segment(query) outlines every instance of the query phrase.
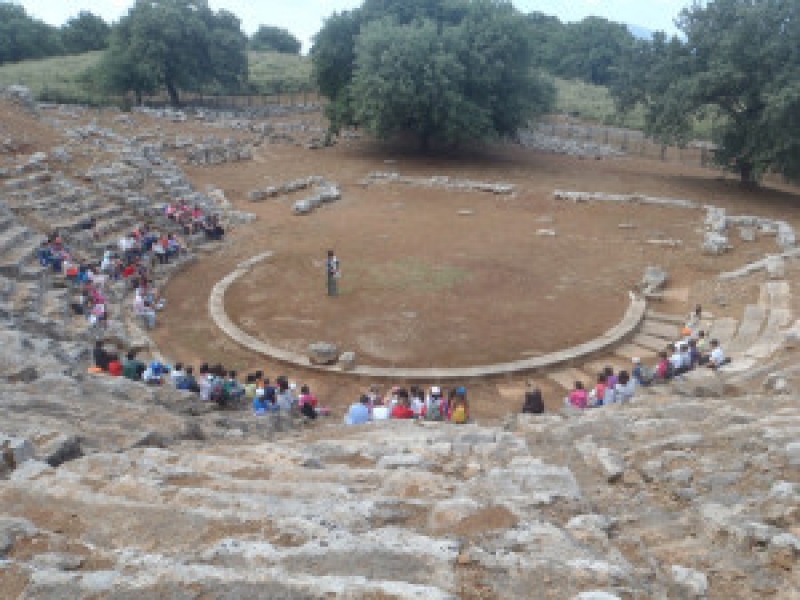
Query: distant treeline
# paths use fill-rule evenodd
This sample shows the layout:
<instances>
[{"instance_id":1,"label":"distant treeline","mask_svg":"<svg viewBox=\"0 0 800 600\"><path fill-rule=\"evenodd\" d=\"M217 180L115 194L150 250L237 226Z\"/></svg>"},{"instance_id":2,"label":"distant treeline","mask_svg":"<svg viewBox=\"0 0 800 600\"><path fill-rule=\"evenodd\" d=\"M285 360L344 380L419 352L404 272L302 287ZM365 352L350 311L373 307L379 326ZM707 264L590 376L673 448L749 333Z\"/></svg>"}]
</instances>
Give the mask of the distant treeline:
<instances>
[{"instance_id":1,"label":"distant treeline","mask_svg":"<svg viewBox=\"0 0 800 600\"><path fill-rule=\"evenodd\" d=\"M23 6L0 0L0 64L19 62L25 60L77 54L97 50L108 49L113 25L108 23L98 16L88 11L82 11L59 27L52 26L28 14ZM253 50L262 51L270 51L289 54L299 54L301 47L301 41L286 29L269 25L263 25L248 39L248 47Z\"/></svg>"}]
</instances>

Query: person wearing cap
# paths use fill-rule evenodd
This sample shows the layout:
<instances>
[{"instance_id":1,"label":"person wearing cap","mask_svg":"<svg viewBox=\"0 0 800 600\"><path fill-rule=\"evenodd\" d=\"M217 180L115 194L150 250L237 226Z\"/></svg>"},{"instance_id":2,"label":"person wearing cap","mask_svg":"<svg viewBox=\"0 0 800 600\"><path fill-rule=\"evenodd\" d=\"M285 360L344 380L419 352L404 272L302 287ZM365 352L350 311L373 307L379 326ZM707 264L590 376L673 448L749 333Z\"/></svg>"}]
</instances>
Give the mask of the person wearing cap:
<instances>
[{"instance_id":1,"label":"person wearing cap","mask_svg":"<svg viewBox=\"0 0 800 600\"><path fill-rule=\"evenodd\" d=\"M425 406L426 419L432 421L441 421L447 413L447 409L443 402L441 388L438 386L432 386Z\"/></svg>"}]
</instances>

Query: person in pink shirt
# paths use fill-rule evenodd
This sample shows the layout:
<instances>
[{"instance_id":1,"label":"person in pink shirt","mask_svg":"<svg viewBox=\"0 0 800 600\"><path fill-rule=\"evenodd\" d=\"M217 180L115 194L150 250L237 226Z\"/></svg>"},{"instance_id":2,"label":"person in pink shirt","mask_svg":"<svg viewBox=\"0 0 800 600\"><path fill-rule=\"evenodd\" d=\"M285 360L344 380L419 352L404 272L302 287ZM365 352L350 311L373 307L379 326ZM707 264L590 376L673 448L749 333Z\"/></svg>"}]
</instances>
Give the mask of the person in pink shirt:
<instances>
[{"instance_id":1,"label":"person in pink shirt","mask_svg":"<svg viewBox=\"0 0 800 600\"><path fill-rule=\"evenodd\" d=\"M577 408L583 409L587 408L588 402L588 394L584 387L583 383L579 381L575 381L575 387L569 394L567 398L567 403Z\"/></svg>"}]
</instances>

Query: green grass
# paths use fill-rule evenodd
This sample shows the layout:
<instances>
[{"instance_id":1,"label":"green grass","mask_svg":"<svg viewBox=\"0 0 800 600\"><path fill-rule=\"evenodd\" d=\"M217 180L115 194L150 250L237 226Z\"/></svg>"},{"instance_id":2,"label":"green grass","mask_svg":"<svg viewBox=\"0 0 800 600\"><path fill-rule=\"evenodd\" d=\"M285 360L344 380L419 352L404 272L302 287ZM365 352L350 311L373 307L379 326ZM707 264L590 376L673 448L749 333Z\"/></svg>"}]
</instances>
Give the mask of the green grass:
<instances>
[{"instance_id":1,"label":"green grass","mask_svg":"<svg viewBox=\"0 0 800 600\"><path fill-rule=\"evenodd\" d=\"M88 89L86 84L82 80L83 74L90 68L96 66L102 55L102 50L83 54L24 61L0 66L0 87L17 84L24 85L30 88L36 96L45 99L52 99L63 98L73 101L94 103L99 97L96 93Z\"/></svg>"},{"instance_id":2,"label":"green grass","mask_svg":"<svg viewBox=\"0 0 800 600\"><path fill-rule=\"evenodd\" d=\"M568 114L585 120L608 125L621 126L641 130L644 126L644 110L638 108L625 115L621 115L617 112L610 94L607 88L575 80L555 79L557 94L557 112L564 114Z\"/></svg>"},{"instance_id":3,"label":"green grass","mask_svg":"<svg viewBox=\"0 0 800 600\"><path fill-rule=\"evenodd\" d=\"M427 293L435 293L451 289L470 278L470 272L463 268L447 264L433 265L420 259L412 257L408 257L390 263L376 264L356 263L349 266L349 275L343 279L342 293L348 293L349 287L356 286L362 289L374 289L382 291L395 291L399 292L407 290L423 291Z\"/></svg>"},{"instance_id":4,"label":"green grass","mask_svg":"<svg viewBox=\"0 0 800 600\"><path fill-rule=\"evenodd\" d=\"M17 84L28 86L41 99L93 103L100 103L108 99L92 88L85 76L87 70L97 65L102 57L102 50L76 55L24 61L0 66L0 87ZM249 75L251 84L256 91L265 94L296 92L311 88L311 63L307 57L280 54L271 52L248 52L250 71Z\"/></svg>"},{"instance_id":5,"label":"green grass","mask_svg":"<svg viewBox=\"0 0 800 600\"><path fill-rule=\"evenodd\" d=\"M103 53L99 51L77 55L25 61L0 66L0 87L15 84L27 85L40 98L46 100L95 104L107 103L111 100L93 89L85 76L87 70L97 65ZM557 90L557 112L570 115L595 123L641 129L644 125L644 111L639 108L626 115L618 115L607 88L573 80L554 79ZM309 57L268 52L248 51L249 77L252 90L262 94L290 93L313 89L311 61ZM695 135L702 139L708 139L710 131L710 120L696 122Z\"/></svg>"},{"instance_id":6,"label":"green grass","mask_svg":"<svg viewBox=\"0 0 800 600\"><path fill-rule=\"evenodd\" d=\"M249 79L252 86L259 92L268 94L278 92L292 92L313 89L311 67L311 62L308 57L267 52L249 51L248 55L249 63Z\"/></svg>"}]
</instances>

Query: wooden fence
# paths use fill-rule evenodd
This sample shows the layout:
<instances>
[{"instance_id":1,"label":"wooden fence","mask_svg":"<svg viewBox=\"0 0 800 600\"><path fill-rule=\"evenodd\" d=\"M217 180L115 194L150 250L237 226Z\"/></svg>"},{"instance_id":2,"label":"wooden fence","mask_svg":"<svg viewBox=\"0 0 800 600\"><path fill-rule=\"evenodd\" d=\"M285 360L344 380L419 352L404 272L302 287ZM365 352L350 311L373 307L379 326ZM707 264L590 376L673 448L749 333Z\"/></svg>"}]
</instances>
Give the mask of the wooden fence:
<instances>
[{"instance_id":1,"label":"wooden fence","mask_svg":"<svg viewBox=\"0 0 800 600\"><path fill-rule=\"evenodd\" d=\"M624 152L629 155L707 167L713 166L712 158L715 146L706 142L692 142L685 148L666 146L646 137L643 132L636 130L598 125L555 118L537 126L538 131L546 135L568 139L605 145Z\"/></svg>"}]
</instances>

